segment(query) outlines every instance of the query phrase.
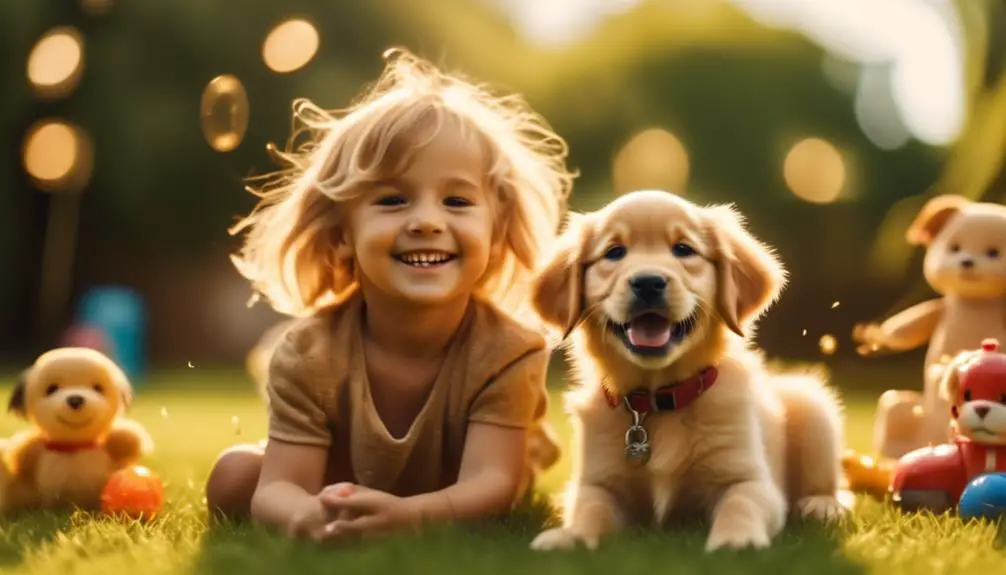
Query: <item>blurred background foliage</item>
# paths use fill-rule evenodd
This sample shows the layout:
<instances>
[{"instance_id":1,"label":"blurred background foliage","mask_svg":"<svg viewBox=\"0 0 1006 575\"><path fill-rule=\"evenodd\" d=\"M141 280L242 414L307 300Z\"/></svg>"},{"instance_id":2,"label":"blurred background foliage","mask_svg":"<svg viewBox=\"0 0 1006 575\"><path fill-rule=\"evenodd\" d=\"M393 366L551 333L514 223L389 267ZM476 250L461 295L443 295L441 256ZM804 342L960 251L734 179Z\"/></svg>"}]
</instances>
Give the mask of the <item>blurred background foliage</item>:
<instances>
[{"instance_id":1,"label":"blurred background foliage","mask_svg":"<svg viewBox=\"0 0 1006 575\"><path fill-rule=\"evenodd\" d=\"M854 323L881 318L929 295L920 273L921 253L906 246L903 232L924 200L936 193L956 193L997 202L1004 200L1006 133L1006 9L1000 0L929 2L955 14L960 31L963 114L959 135L940 143L877 131L898 109L874 107L874 129L865 128L856 86L868 81L883 84L892 62L881 59L862 67L793 25L767 26L744 2L713 0L536 0L410 0L241 2L237 0L9 0L0 4L0 127L0 270L0 359L21 362L58 341L84 291L99 284L126 285L140 293L148 306L148 354L155 364L236 362L277 317L263 305L245 308L250 291L226 258L238 245L225 229L255 203L243 189L244 178L273 170L265 144L287 142L292 99L306 96L325 108L342 107L381 71L381 52L395 44L507 91L520 91L571 145L570 164L581 172L572 200L575 209L594 209L626 189L667 187L700 203L734 202L759 237L776 247L792 275L784 297L764 321L758 337L770 354L796 359L821 359L820 337L832 334L835 345L825 350L839 358L855 355L849 337ZM38 121L56 118L75 126L90 151L65 171L81 172L52 193L27 173L27 141ZM248 97L246 132L232 135L229 152L213 149L200 119L204 90L213 79L226 73L238 79ZM40 38L60 26L73 26L84 49L72 84L47 95L29 81L29 57ZM288 34L294 43L309 44L311 26L318 36L303 65L281 73L267 66L264 42L277 25L292 18L311 23ZM926 34L908 19L900 31L888 21L882 35ZM65 272L50 271L48 287L41 278L49 258L65 262ZM51 143L36 153L49 160L61 152ZM242 106L224 101L225 124ZM885 11L879 5L848 0L862 10ZM856 38L840 29L832 38ZM283 57L298 59L296 46Z\"/></svg>"}]
</instances>

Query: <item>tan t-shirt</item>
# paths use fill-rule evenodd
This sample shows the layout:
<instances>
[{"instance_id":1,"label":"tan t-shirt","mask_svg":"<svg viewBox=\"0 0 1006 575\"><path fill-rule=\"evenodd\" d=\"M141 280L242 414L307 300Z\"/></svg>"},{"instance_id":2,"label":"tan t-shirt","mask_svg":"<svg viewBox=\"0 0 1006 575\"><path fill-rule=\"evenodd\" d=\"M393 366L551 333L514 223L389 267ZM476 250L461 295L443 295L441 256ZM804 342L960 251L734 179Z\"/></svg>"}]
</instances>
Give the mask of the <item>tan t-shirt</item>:
<instances>
[{"instance_id":1,"label":"tan t-shirt","mask_svg":"<svg viewBox=\"0 0 1006 575\"><path fill-rule=\"evenodd\" d=\"M424 405L406 435L397 439L387 431L372 401L364 363L361 335L364 303L358 292L338 306L312 317L297 321L285 334L272 356L267 387L269 399L269 437L279 441L330 447L326 484L348 481L403 496L434 491L453 484L457 480L468 422L479 422L529 429L547 413L546 374L549 354L542 336L520 325L487 302L473 299Z\"/></svg>"}]
</instances>

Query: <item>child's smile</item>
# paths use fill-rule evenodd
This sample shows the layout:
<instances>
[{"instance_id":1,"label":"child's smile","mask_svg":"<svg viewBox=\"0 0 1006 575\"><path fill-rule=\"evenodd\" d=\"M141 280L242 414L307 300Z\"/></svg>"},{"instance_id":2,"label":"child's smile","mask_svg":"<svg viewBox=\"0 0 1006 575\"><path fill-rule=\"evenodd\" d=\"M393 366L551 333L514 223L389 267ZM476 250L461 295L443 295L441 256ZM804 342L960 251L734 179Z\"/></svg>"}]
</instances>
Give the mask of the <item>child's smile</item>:
<instances>
[{"instance_id":1,"label":"child's smile","mask_svg":"<svg viewBox=\"0 0 1006 575\"><path fill-rule=\"evenodd\" d=\"M396 260L410 267L420 269L440 269L457 260L458 256L450 252L433 250L425 250L421 251L415 251L405 252L393 255Z\"/></svg>"}]
</instances>

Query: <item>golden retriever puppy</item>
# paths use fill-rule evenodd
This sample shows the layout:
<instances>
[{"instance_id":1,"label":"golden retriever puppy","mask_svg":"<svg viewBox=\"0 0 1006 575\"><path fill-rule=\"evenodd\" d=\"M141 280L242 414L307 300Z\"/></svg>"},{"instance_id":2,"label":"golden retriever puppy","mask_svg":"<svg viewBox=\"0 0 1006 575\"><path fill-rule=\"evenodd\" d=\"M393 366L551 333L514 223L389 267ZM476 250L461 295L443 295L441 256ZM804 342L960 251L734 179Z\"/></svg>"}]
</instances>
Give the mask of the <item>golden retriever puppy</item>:
<instances>
[{"instance_id":1,"label":"golden retriever puppy","mask_svg":"<svg viewBox=\"0 0 1006 575\"><path fill-rule=\"evenodd\" d=\"M574 423L573 472L562 527L542 532L531 544L537 550L569 548L581 542L594 549L602 537L626 525L666 525L673 521L705 517L711 520L706 549L766 547L783 526L790 510L821 519L838 518L846 509L838 502L843 434L841 405L815 372L783 374L770 372L749 340L754 320L775 300L785 281L785 270L772 254L746 231L738 214L728 206L702 208L667 192L641 191L621 196L600 211L577 217L563 234L560 250L539 275L532 295L539 315L571 336L570 358L580 385L565 398Z\"/></svg>"}]
</instances>

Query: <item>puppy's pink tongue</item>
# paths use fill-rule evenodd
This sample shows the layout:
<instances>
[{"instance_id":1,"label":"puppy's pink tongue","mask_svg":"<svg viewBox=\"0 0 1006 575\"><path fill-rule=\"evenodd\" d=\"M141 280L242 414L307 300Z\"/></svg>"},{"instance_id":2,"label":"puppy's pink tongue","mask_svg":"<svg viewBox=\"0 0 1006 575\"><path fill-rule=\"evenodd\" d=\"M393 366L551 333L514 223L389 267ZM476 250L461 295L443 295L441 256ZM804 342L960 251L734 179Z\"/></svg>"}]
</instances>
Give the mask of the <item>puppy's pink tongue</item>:
<instances>
[{"instance_id":1,"label":"puppy's pink tongue","mask_svg":"<svg viewBox=\"0 0 1006 575\"><path fill-rule=\"evenodd\" d=\"M668 343L671 337L671 325L669 321L662 317L655 315L643 315L631 321L626 331L629 342L634 346L639 347L651 347L655 348L664 346Z\"/></svg>"}]
</instances>

